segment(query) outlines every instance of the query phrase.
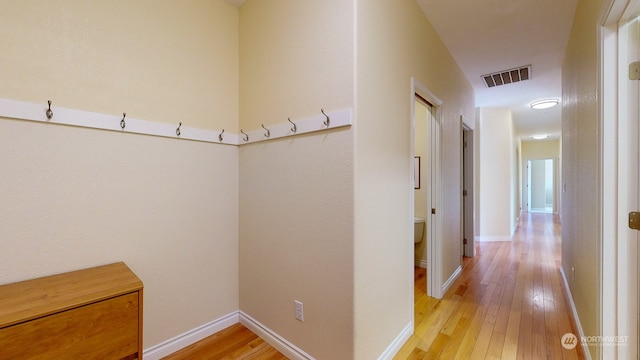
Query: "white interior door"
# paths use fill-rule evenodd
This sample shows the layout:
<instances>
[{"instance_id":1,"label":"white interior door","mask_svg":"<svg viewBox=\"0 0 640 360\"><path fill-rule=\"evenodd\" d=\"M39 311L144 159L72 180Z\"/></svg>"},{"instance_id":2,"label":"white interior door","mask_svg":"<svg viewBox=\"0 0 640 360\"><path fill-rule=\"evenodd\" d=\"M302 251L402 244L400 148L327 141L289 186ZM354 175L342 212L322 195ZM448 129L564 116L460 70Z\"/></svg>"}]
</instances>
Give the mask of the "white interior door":
<instances>
[{"instance_id":1,"label":"white interior door","mask_svg":"<svg viewBox=\"0 0 640 360\"><path fill-rule=\"evenodd\" d=\"M621 288L624 289L626 284L627 289L629 320L622 319L621 322L629 322L626 327L633 339L629 344L634 344L627 355L636 358L640 352L640 332L638 328L640 321L640 269L637 262L640 257L640 248L638 244L640 237L640 231L630 229L627 225L629 213L640 211L639 173L640 169L640 162L638 141L640 140L640 71L636 72L632 69L636 66L640 67L640 18L631 18L626 24L620 25L625 27L626 41L626 58L624 54L625 50L621 45L621 87L620 106L627 111L621 110L620 138L620 167L619 171L621 184L620 188L626 193L626 199L620 199L620 206L625 210L620 214L623 218L621 233L620 246L628 255L621 259L623 266L621 278ZM619 296L623 299L625 295L623 291Z\"/></svg>"},{"instance_id":2,"label":"white interior door","mask_svg":"<svg viewBox=\"0 0 640 360\"><path fill-rule=\"evenodd\" d=\"M640 159L639 155L640 125L640 80L637 79L631 80L631 68L630 70L628 84L629 98L628 104L629 110L629 120L627 125L631 134L628 139L628 152L629 156L628 173L628 184L627 189L629 200L628 206L630 211L640 211ZM636 357L640 354L640 331L638 327L640 326L640 267L638 267L638 259L640 259L640 246L637 245L640 240L640 231L626 230L631 232L628 236L628 244L629 252L636 256L629 258L628 266L630 274L636 274L635 279L630 275L629 280L635 282L635 306L632 310L635 314L634 318L636 319L635 330L635 355L632 351L629 355ZM630 21L629 26L628 49L629 47L629 64L634 63L640 66L640 18L636 18ZM629 298L634 300L634 295Z\"/></svg>"},{"instance_id":3,"label":"white interior door","mask_svg":"<svg viewBox=\"0 0 640 360\"><path fill-rule=\"evenodd\" d=\"M631 64L640 60L640 25L637 17L640 13L640 0L610 0L605 3L607 12L603 16L599 35L601 72L602 141L603 145L601 154L602 196L602 229L601 250L602 267L601 292L601 324L603 336L613 336L626 338L625 343L599 347L602 359L637 359L640 354L640 332L638 326L640 322L640 270L637 265L640 254L638 246L640 232L629 228L628 212L640 210L639 178L640 160L639 156L640 124L640 80L632 80Z\"/></svg>"},{"instance_id":4,"label":"white interior door","mask_svg":"<svg viewBox=\"0 0 640 360\"><path fill-rule=\"evenodd\" d=\"M618 335L630 337L628 349L620 348L618 354L630 358L637 358L640 353L640 332L638 328L640 321L640 268L638 268L640 231L631 229L628 225L628 217L630 212L640 211L639 173L640 169L639 145L640 135L640 75L635 77L632 64L640 64L640 18L634 17L621 23L620 68L620 90L619 157L620 165L618 170L619 178L620 237L618 245L620 249L618 260L619 274L619 303L621 308L626 310L626 314L621 313L618 320L622 324Z\"/></svg>"},{"instance_id":5,"label":"white interior door","mask_svg":"<svg viewBox=\"0 0 640 360\"><path fill-rule=\"evenodd\" d=\"M467 257L475 257L474 226L474 198L475 194L474 189L474 153L473 130L463 127L463 134L463 197L463 254Z\"/></svg>"}]
</instances>

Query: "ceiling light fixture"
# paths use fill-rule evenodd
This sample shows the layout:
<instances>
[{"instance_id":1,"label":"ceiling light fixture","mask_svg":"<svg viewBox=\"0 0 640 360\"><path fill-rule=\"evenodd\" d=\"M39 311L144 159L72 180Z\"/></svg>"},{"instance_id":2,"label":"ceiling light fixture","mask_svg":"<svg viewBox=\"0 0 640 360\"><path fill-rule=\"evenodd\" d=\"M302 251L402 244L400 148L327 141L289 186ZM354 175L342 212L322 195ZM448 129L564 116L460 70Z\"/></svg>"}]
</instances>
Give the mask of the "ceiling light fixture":
<instances>
[{"instance_id":1,"label":"ceiling light fixture","mask_svg":"<svg viewBox=\"0 0 640 360\"><path fill-rule=\"evenodd\" d=\"M545 99L543 100L539 100L534 102L530 104L531 108L536 109L545 109L550 108L557 105L560 101L557 99Z\"/></svg>"},{"instance_id":2,"label":"ceiling light fixture","mask_svg":"<svg viewBox=\"0 0 640 360\"><path fill-rule=\"evenodd\" d=\"M542 140L547 138L549 136L546 134L542 134L538 135L533 135L532 138L536 140Z\"/></svg>"}]
</instances>

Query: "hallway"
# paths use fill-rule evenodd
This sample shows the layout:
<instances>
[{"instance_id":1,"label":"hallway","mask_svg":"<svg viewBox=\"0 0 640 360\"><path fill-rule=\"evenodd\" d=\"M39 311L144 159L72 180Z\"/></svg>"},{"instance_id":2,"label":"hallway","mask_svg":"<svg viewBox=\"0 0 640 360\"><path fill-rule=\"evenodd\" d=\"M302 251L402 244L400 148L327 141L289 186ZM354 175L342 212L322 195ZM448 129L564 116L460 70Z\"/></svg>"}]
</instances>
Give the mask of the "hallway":
<instances>
[{"instance_id":1,"label":"hallway","mask_svg":"<svg viewBox=\"0 0 640 360\"><path fill-rule=\"evenodd\" d=\"M473 258L464 258L463 272L442 300L437 300L424 295L424 277L416 274L416 289L414 323L415 329L414 333L394 359L521 359L526 358L579 359L583 358L578 346L570 351L561 346L561 338L566 333L575 333L570 317L571 313L563 292L562 279L559 270L561 258L560 225L558 217L550 214L523 213L512 242L477 242L477 255Z\"/></svg>"}]
</instances>

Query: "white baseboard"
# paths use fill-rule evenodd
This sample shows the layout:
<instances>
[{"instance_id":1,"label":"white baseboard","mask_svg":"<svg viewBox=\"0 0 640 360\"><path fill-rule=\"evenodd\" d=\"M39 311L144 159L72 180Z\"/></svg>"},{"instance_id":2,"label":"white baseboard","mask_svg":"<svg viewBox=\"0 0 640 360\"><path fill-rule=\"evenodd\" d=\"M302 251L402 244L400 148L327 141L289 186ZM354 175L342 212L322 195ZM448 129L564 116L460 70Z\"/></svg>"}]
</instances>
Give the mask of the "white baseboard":
<instances>
[{"instance_id":1,"label":"white baseboard","mask_svg":"<svg viewBox=\"0 0 640 360\"><path fill-rule=\"evenodd\" d=\"M239 322L283 354L288 358L294 360L315 360L313 357L245 313L241 311L235 311L229 314L149 348L143 350L143 358L146 360L158 360L182 349L203 339L227 328ZM414 330L413 320L404 328L396 338L377 359L379 360L391 360L412 335Z\"/></svg>"},{"instance_id":2,"label":"white baseboard","mask_svg":"<svg viewBox=\"0 0 640 360\"><path fill-rule=\"evenodd\" d=\"M512 236L477 236L473 239L477 242L481 242L500 241L512 241Z\"/></svg>"},{"instance_id":3,"label":"white baseboard","mask_svg":"<svg viewBox=\"0 0 640 360\"><path fill-rule=\"evenodd\" d=\"M143 358L146 360L158 360L201 340L239 322L240 318L238 311L234 311L234 312L177 336L173 338L144 350L143 353Z\"/></svg>"},{"instance_id":4,"label":"white baseboard","mask_svg":"<svg viewBox=\"0 0 640 360\"><path fill-rule=\"evenodd\" d=\"M418 267L428 269L427 264L427 260L421 259L419 260L415 260L414 265Z\"/></svg>"},{"instance_id":5,"label":"white baseboard","mask_svg":"<svg viewBox=\"0 0 640 360\"><path fill-rule=\"evenodd\" d=\"M242 311L239 311L239 322L256 334L266 342L282 353L288 358L294 360L314 360L314 358L279 335Z\"/></svg>"},{"instance_id":6,"label":"white baseboard","mask_svg":"<svg viewBox=\"0 0 640 360\"><path fill-rule=\"evenodd\" d=\"M378 360L391 360L398 352L409 338L413 335L414 329L414 324L412 320L399 334L396 338L378 358Z\"/></svg>"},{"instance_id":7,"label":"white baseboard","mask_svg":"<svg viewBox=\"0 0 640 360\"><path fill-rule=\"evenodd\" d=\"M561 265L560 270L564 289L568 295L568 299L572 314L579 334L576 334L580 340L585 337L585 335L578 316L577 310L574 303L573 299L563 267ZM582 351L586 360L590 360L592 359L590 354L588 345L580 341L582 347Z\"/></svg>"},{"instance_id":8,"label":"white baseboard","mask_svg":"<svg viewBox=\"0 0 640 360\"><path fill-rule=\"evenodd\" d=\"M446 293L456 279L458 278L462 271L462 266L460 265L454 272L450 277L442 286L442 294L446 294Z\"/></svg>"}]
</instances>

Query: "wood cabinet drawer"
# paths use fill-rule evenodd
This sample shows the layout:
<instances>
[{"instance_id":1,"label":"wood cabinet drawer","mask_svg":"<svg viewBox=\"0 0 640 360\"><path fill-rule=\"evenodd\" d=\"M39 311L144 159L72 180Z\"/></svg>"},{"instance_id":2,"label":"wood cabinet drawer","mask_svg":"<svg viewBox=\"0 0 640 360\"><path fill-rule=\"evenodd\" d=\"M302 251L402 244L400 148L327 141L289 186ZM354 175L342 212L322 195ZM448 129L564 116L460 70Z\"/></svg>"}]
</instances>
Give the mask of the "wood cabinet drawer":
<instances>
[{"instance_id":1,"label":"wood cabinet drawer","mask_svg":"<svg viewBox=\"0 0 640 360\"><path fill-rule=\"evenodd\" d=\"M139 292L133 292L39 318L0 329L0 359L18 359L22 360L33 359L136 359L139 355Z\"/></svg>"},{"instance_id":2,"label":"wood cabinet drawer","mask_svg":"<svg viewBox=\"0 0 640 360\"><path fill-rule=\"evenodd\" d=\"M122 262L111 264L23 281L0 286L0 360L60 359L65 360L85 359L126 360L142 358L142 324L143 282Z\"/></svg>"}]
</instances>

